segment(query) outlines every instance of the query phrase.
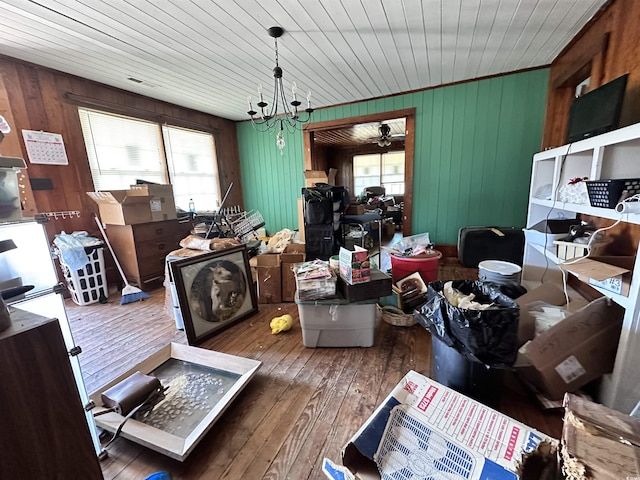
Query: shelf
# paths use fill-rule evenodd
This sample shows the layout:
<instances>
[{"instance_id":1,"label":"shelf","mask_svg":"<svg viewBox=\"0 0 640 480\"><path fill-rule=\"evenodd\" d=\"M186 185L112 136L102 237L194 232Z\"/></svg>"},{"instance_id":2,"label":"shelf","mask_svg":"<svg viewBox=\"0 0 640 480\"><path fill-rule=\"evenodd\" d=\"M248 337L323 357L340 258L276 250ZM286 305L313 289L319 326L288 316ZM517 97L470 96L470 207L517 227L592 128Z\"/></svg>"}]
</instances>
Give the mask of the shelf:
<instances>
[{"instance_id":1,"label":"shelf","mask_svg":"<svg viewBox=\"0 0 640 480\"><path fill-rule=\"evenodd\" d=\"M545 200L535 198L531 198L530 203L558 210L563 210L590 215L628 223L640 224L640 214L636 213L620 213L613 209L609 209L596 207L592 207L588 205L574 204L557 201Z\"/></svg>"}]
</instances>

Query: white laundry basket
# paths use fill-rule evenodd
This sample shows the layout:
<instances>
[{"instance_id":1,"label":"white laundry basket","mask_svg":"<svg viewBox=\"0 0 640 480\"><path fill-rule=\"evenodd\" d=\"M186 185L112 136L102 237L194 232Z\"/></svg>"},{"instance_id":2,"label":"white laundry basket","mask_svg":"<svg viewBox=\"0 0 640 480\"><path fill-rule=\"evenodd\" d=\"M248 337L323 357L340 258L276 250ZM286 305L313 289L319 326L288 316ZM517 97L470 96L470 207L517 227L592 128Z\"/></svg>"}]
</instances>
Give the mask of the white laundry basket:
<instances>
[{"instance_id":1,"label":"white laundry basket","mask_svg":"<svg viewBox=\"0 0 640 480\"><path fill-rule=\"evenodd\" d=\"M89 263L81 269L75 270L71 270L61 257L63 256L58 256L60 263L72 300L77 304L82 306L92 304L100 301L104 302L108 297L108 291L104 259L104 244L86 247L84 247L89 259Z\"/></svg>"}]
</instances>

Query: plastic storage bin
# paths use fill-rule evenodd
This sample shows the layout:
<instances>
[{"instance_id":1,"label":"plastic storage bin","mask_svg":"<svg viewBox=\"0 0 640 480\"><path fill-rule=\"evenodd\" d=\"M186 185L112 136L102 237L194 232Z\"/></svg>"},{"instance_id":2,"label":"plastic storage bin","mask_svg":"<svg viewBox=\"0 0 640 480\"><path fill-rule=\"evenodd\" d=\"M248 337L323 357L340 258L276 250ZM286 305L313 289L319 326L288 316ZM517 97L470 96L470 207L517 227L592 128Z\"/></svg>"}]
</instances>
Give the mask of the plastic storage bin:
<instances>
[{"instance_id":1,"label":"plastic storage bin","mask_svg":"<svg viewBox=\"0 0 640 480\"><path fill-rule=\"evenodd\" d=\"M611 209L615 208L620 199L623 191L627 191L629 196L640 193L640 179L618 179L602 180L586 181L587 190L591 206Z\"/></svg>"},{"instance_id":2,"label":"plastic storage bin","mask_svg":"<svg viewBox=\"0 0 640 480\"><path fill-rule=\"evenodd\" d=\"M425 283L437 280L437 274L439 261L442 256L441 252L434 250L432 255L426 255L410 257L403 257L391 254L392 278L394 283L403 278L418 271Z\"/></svg>"},{"instance_id":3,"label":"plastic storage bin","mask_svg":"<svg viewBox=\"0 0 640 480\"><path fill-rule=\"evenodd\" d=\"M77 304L82 306L92 304L101 301L105 301L108 297L108 292L106 274L104 260L104 244L84 248L89 258L89 263L81 269L73 271L69 268L60 256L60 263L72 300Z\"/></svg>"},{"instance_id":4,"label":"plastic storage bin","mask_svg":"<svg viewBox=\"0 0 640 480\"><path fill-rule=\"evenodd\" d=\"M300 301L296 293L295 300L298 306L304 346L312 348L321 347L371 347L374 342L374 333L376 325L376 307L377 299L359 302L351 303L344 299L339 299L308 301Z\"/></svg>"}]
</instances>

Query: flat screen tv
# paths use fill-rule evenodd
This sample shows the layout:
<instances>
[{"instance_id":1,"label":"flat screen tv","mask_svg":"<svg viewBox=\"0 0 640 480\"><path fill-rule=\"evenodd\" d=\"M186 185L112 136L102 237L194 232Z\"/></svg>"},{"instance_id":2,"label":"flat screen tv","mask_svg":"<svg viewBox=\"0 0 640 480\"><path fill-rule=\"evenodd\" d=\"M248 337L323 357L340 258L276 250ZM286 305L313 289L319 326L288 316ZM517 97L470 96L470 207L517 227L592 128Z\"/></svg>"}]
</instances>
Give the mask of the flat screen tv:
<instances>
[{"instance_id":1,"label":"flat screen tv","mask_svg":"<svg viewBox=\"0 0 640 480\"><path fill-rule=\"evenodd\" d=\"M570 110L567 137L567 142L571 143L585 138L607 132L618 128L619 121L628 74L625 74L575 99L572 104Z\"/></svg>"}]
</instances>

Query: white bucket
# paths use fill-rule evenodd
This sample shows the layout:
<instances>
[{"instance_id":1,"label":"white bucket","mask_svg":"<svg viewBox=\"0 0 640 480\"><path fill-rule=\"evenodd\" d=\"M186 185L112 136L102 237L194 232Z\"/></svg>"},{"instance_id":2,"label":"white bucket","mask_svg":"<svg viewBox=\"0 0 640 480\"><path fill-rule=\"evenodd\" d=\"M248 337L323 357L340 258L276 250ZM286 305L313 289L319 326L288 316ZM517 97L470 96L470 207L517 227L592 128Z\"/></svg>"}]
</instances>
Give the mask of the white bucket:
<instances>
[{"instance_id":1,"label":"white bucket","mask_svg":"<svg viewBox=\"0 0 640 480\"><path fill-rule=\"evenodd\" d=\"M495 260L486 260L479 263L479 280L494 283L501 285L512 283L520 283L520 280L522 268L515 264L503 261Z\"/></svg>"}]
</instances>

